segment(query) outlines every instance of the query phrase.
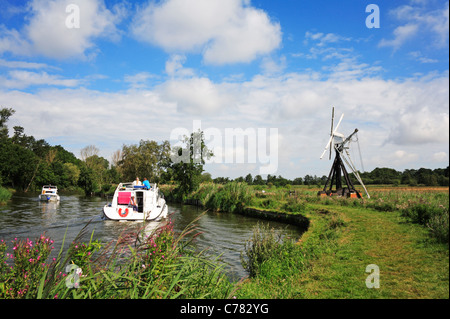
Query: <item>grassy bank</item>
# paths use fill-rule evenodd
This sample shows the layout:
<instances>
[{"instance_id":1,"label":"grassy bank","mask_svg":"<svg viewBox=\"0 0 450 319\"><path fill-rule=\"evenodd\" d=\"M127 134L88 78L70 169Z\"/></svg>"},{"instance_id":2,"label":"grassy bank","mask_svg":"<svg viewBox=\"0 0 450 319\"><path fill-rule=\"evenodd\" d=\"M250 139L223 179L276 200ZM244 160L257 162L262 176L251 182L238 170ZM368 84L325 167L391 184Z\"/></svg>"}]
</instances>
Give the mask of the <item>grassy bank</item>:
<instances>
[{"instance_id":1,"label":"grassy bank","mask_svg":"<svg viewBox=\"0 0 450 319\"><path fill-rule=\"evenodd\" d=\"M448 225L449 203L448 188L400 187L370 187L371 199L351 199L327 197L322 199L316 195L317 189L306 187L271 188L237 183L233 186L205 184L187 198L207 208L225 212L227 207L253 207L257 209L290 214L302 214L310 220L310 227L298 243L278 241L271 232L262 226L254 231L254 235L245 246L243 264L251 276L238 285L236 295L241 298L449 298ZM376 264L380 271L380 289L369 289L366 285L366 266ZM238 203L229 205L230 198L237 199ZM234 190L228 195L226 190Z\"/></svg>"},{"instance_id":2,"label":"grassy bank","mask_svg":"<svg viewBox=\"0 0 450 319\"><path fill-rule=\"evenodd\" d=\"M9 190L4 188L0 186L0 204L4 204L5 203L11 198L12 194Z\"/></svg>"}]
</instances>

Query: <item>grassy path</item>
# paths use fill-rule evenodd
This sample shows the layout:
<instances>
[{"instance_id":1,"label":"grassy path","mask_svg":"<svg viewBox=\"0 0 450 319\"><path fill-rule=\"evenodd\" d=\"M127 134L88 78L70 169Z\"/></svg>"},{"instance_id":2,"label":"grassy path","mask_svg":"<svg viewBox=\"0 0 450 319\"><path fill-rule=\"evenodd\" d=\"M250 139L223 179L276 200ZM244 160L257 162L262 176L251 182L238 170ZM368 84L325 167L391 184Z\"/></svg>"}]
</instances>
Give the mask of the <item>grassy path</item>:
<instances>
[{"instance_id":1,"label":"grassy path","mask_svg":"<svg viewBox=\"0 0 450 319\"><path fill-rule=\"evenodd\" d=\"M301 275L298 281L305 298L449 298L449 263L448 248L431 243L424 227L407 223L398 213L373 211L354 208L333 206L332 210L337 217L344 221L344 225L338 229L338 237L330 243L328 249L312 262L312 267ZM365 271L368 264L376 264L380 271L380 289L367 289L365 282L368 275ZM318 213L311 213L309 217L315 223L324 224L320 220ZM330 210L329 206L314 205L320 211ZM308 246L308 240L314 242L313 235L307 236L303 239ZM319 226L311 231L321 231Z\"/></svg>"}]
</instances>

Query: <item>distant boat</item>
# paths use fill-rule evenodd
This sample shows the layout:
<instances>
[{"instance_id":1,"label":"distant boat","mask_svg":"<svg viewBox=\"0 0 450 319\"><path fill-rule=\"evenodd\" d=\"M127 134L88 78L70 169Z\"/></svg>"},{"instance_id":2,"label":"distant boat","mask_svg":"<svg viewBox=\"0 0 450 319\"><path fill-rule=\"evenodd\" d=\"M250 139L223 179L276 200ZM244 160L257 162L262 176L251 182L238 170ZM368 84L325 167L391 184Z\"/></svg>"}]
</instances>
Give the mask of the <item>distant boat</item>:
<instances>
[{"instance_id":1,"label":"distant boat","mask_svg":"<svg viewBox=\"0 0 450 319\"><path fill-rule=\"evenodd\" d=\"M42 188L41 194L39 195L39 199L42 201L48 201L46 202L53 201L60 201L60 197L57 193L57 186L48 185L44 185Z\"/></svg>"},{"instance_id":2,"label":"distant boat","mask_svg":"<svg viewBox=\"0 0 450 319\"><path fill-rule=\"evenodd\" d=\"M137 186L130 182L131 183L120 183L116 189L112 202L104 206L103 211L104 217L111 220L136 220L157 221L167 217L168 211L168 207L164 198L160 193L156 183L152 183L150 189L148 189L144 186Z\"/></svg>"}]
</instances>

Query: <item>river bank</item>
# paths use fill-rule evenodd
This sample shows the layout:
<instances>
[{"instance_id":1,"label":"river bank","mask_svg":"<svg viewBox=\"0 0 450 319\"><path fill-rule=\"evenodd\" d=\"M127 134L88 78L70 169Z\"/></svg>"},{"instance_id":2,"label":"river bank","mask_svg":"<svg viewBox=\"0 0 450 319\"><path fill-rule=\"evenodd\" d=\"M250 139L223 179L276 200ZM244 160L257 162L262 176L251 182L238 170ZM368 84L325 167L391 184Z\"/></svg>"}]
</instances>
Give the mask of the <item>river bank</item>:
<instances>
[{"instance_id":1,"label":"river bank","mask_svg":"<svg viewBox=\"0 0 450 319\"><path fill-rule=\"evenodd\" d=\"M240 298L443 298L449 298L448 209L448 187L439 187L431 189L420 187L371 187L372 199L321 198L316 196L316 191L307 187L289 188L270 188L250 187L243 185L202 185L198 191L188 196L187 202L222 212L228 207L239 213L252 211L255 215L268 216L300 216L309 220L308 229L296 245L288 243L274 244L269 231L261 232L252 240L256 247L255 251L248 249L247 254L254 255L258 270L249 278L238 284L236 295ZM368 288L367 281L371 273L365 270L370 265L375 265L379 271L380 288ZM269 253L263 247L270 247L274 253Z\"/></svg>"}]
</instances>

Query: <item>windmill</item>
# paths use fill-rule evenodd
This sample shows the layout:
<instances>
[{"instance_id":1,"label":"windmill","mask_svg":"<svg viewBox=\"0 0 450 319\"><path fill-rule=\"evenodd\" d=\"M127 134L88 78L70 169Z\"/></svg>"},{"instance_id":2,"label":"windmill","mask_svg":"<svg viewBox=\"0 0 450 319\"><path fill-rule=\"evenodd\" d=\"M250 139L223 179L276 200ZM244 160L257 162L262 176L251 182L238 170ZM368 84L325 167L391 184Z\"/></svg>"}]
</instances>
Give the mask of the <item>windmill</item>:
<instances>
[{"instance_id":1,"label":"windmill","mask_svg":"<svg viewBox=\"0 0 450 319\"><path fill-rule=\"evenodd\" d=\"M368 191L363 183L358 171L350 158L349 148L349 144L352 140L353 137L357 137L358 128L346 138L344 134L337 132L337 131L345 114L342 114L335 128L334 125L334 106L332 110L331 129L330 138L320 158L321 160L329 149L329 160L331 160L333 148L335 152L335 158L331 169L323 190L318 192L319 196L333 195L362 198L362 196L360 192L356 190L350 178L344 163L349 167L356 178L363 188L368 198L370 198ZM343 177L347 186L348 187L343 187L342 178ZM335 191L331 190L335 182L336 189ZM329 186L327 191L328 184Z\"/></svg>"}]
</instances>

